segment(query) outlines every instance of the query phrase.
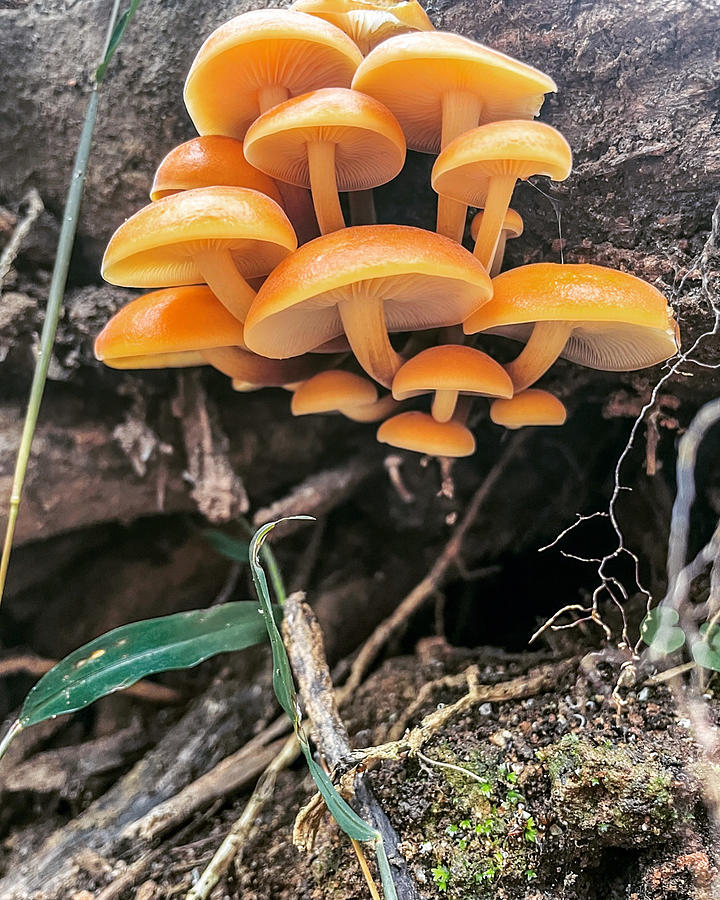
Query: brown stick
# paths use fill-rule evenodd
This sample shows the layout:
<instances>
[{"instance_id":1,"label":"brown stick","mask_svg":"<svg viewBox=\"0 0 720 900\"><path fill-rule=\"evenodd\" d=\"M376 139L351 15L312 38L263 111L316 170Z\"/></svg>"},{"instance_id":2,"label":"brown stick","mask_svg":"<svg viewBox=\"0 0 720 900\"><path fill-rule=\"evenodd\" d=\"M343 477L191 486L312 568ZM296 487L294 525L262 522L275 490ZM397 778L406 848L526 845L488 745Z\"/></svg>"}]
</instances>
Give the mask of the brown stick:
<instances>
[{"instance_id":1,"label":"brown stick","mask_svg":"<svg viewBox=\"0 0 720 900\"><path fill-rule=\"evenodd\" d=\"M318 746L329 767L333 769L351 757L351 751L347 731L340 716L325 655L322 634L315 615L299 593L294 593L287 599L283 624L283 633L290 660L299 685L299 693L311 722L311 728ZM355 797L360 807L360 815L380 833L392 870L392 875L399 900L417 900L417 893L400 850L398 836L374 795L365 777L359 774L354 780Z\"/></svg>"},{"instance_id":2,"label":"brown stick","mask_svg":"<svg viewBox=\"0 0 720 900\"><path fill-rule=\"evenodd\" d=\"M338 692L338 701L341 705L354 693L381 649L406 623L411 616L436 592L442 583L450 566L455 562L460 553L464 539L475 520L482 506L511 462L518 454L528 439L528 432L523 430L516 433L510 440L503 455L490 470L473 497L463 518L442 552L429 572L404 599L391 615L380 624L362 646L353 664L347 681Z\"/></svg>"}]
</instances>

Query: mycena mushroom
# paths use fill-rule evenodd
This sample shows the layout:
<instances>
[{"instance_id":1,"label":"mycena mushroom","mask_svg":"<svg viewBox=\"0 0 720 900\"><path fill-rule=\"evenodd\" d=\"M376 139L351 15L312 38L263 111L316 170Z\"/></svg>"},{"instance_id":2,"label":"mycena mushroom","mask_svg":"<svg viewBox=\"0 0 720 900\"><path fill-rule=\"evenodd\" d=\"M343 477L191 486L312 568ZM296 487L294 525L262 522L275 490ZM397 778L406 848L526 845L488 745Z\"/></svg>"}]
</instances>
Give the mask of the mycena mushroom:
<instances>
[{"instance_id":1,"label":"mycena mushroom","mask_svg":"<svg viewBox=\"0 0 720 900\"><path fill-rule=\"evenodd\" d=\"M530 388L516 394L512 398L495 400L490 407L490 415L491 421L508 429L516 429L528 426L561 426L566 422L567 412L563 403L556 397L545 390Z\"/></svg>"},{"instance_id":2,"label":"mycena mushroom","mask_svg":"<svg viewBox=\"0 0 720 900\"><path fill-rule=\"evenodd\" d=\"M433 456L454 458L472 455L475 451L476 445L472 432L460 421L438 422L430 415L416 411L408 411L392 417L383 422L377 433L377 440L395 447Z\"/></svg>"},{"instance_id":3,"label":"mycena mushroom","mask_svg":"<svg viewBox=\"0 0 720 900\"><path fill-rule=\"evenodd\" d=\"M217 135L208 135L194 138L173 148L160 163L154 177L150 198L154 201L178 192L201 187L224 186L243 187L261 192L282 206L282 199L274 181L249 163L244 156L242 142L229 137Z\"/></svg>"},{"instance_id":4,"label":"mycena mushroom","mask_svg":"<svg viewBox=\"0 0 720 900\"><path fill-rule=\"evenodd\" d=\"M374 379L388 388L403 360L390 344L388 332L429 329L456 324L489 299L492 283L480 263L463 247L436 234L404 225L355 226L317 238L279 264L260 289L246 321L245 340L252 351L274 358L285 358L304 353L344 332L360 365Z\"/></svg>"},{"instance_id":5,"label":"mycena mushroom","mask_svg":"<svg viewBox=\"0 0 720 900\"><path fill-rule=\"evenodd\" d=\"M522 235L524 226L522 218L515 210L508 208L503 221L500 236L490 264L489 274L493 278L501 272L507 240L514 239ZM485 211L481 210L471 219L471 239L476 242Z\"/></svg>"},{"instance_id":6,"label":"mycena mushroom","mask_svg":"<svg viewBox=\"0 0 720 900\"><path fill-rule=\"evenodd\" d=\"M252 384L267 386L280 385L312 376L322 364L321 359L304 357L286 361L269 360L244 350L242 324L230 314L205 285L175 287L153 292L132 300L118 311L104 327L95 342L95 356L110 367L121 369L160 368L211 365L223 372Z\"/></svg>"},{"instance_id":7,"label":"mycena mushroom","mask_svg":"<svg viewBox=\"0 0 720 900\"><path fill-rule=\"evenodd\" d=\"M510 378L502 366L482 351L463 345L441 345L427 349L408 360L396 373L392 387L393 398L400 401L427 393L433 393L432 415L435 420L442 423L447 422L453 417L459 396L466 395L510 398L514 392Z\"/></svg>"},{"instance_id":8,"label":"mycena mushroom","mask_svg":"<svg viewBox=\"0 0 720 900\"><path fill-rule=\"evenodd\" d=\"M674 355L679 347L679 332L671 310L664 296L654 287L632 275L596 265L540 263L514 268L493 279L493 299L468 317L463 326L466 334L488 331L527 342L517 359L505 366L518 393L540 378L559 357L592 368L610 371L630 371L654 365Z\"/></svg>"},{"instance_id":9,"label":"mycena mushroom","mask_svg":"<svg viewBox=\"0 0 720 900\"><path fill-rule=\"evenodd\" d=\"M245 138L245 154L252 164L274 178L310 189L321 233L325 234L345 227L338 191L362 191L371 189L391 180L401 171L405 160L405 141L402 130L392 114L379 102L359 92L337 88L329 88L308 93L282 103L262 115L249 129Z\"/></svg>"},{"instance_id":10,"label":"mycena mushroom","mask_svg":"<svg viewBox=\"0 0 720 900\"><path fill-rule=\"evenodd\" d=\"M267 274L297 246L295 233L287 217L277 203L257 191L233 187L197 188L168 196L143 208L120 226L110 240L103 259L102 275L110 283L128 287L154 288L205 282L233 315L243 321L256 294L246 280Z\"/></svg>"},{"instance_id":11,"label":"mycena mushroom","mask_svg":"<svg viewBox=\"0 0 720 900\"><path fill-rule=\"evenodd\" d=\"M344 31L357 45L363 54L367 55L376 45L393 36L410 32L435 30L424 10L416 0L295 0L290 9L313 15L324 19Z\"/></svg>"},{"instance_id":12,"label":"mycena mushroom","mask_svg":"<svg viewBox=\"0 0 720 900\"><path fill-rule=\"evenodd\" d=\"M432 171L432 187L439 195L454 201L453 214L446 220L443 233L458 241L462 239L467 206L483 207L483 214L475 245L475 254L489 270L495 254L516 182L537 175L546 175L556 181L565 180L571 172L572 154L567 141L557 130L543 123L532 121L514 120L490 123L465 133L454 140L439 154Z\"/></svg>"}]
</instances>

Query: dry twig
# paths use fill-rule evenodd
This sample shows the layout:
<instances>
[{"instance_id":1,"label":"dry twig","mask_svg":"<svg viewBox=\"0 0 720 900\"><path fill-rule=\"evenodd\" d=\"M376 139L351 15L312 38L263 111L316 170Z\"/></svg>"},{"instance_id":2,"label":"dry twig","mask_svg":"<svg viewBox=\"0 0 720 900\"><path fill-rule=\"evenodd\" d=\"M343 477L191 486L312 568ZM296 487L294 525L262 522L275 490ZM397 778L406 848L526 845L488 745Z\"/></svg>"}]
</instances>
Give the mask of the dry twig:
<instances>
[{"instance_id":1,"label":"dry twig","mask_svg":"<svg viewBox=\"0 0 720 900\"><path fill-rule=\"evenodd\" d=\"M296 593L290 596L285 606L283 629L288 654L299 685L299 693L311 722L311 729L321 753L331 770L341 767L349 761L352 753L346 729L339 713L325 656L321 631L313 612L303 601L302 595ZM362 817L378 830L386 850L399 900L416 900L417 894L398 845L399 839L389 820L372 793L371 788L362 775L357 775L352 784Z\"/></svg>"},{"instance_id":2,"label":"dry twig","mask_svg":"<svg viewBox=\"0 0 720 900\"><path fill-rule=\"evenodd\" d=\"M27 206L24 216L16 225L8 242L0 255L0 289L27 235L38 217L45 208L39 193L35 188L31 188L23 199L22 204Z\"/></svg>"}]
</instances>

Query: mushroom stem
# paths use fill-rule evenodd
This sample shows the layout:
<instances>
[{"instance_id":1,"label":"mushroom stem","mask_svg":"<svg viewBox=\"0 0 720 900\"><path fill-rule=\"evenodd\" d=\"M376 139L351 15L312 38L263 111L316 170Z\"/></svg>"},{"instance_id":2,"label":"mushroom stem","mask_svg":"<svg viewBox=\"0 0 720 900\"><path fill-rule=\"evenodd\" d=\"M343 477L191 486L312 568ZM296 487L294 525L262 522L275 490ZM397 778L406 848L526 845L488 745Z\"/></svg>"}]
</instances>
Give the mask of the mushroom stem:
<instances>
[{"instance_id":1,"label":"mushroom stem","mask_svg":"<svg viewBox=\"0 0 720 900\"><path fill-rule=\"evenodd\" d=\"M477 126L482 112L482 100L478 95L472 92L456 90L447 92L442 99L442 124L441 149L445 148L455 138ZM438 200L436 232L459 243L462 242L467 206L456 201L440 196Z\"/></svg>"},{"instance_id":2,"label":"mushroom stem","mask_svg":"<svg viewBox=\"0 0 720 900\"><path fill-rule=\"evenodd\" d=\"M478 233L474 250L475 255L488 271L495 254L502 231L503 223L510 203L517 179L516 175L499 175L491 178L482 219Z\"/></svg>"},{"instance_id":3,"label":"mushroom stem","mask_svg":"<svg viewBox=\"0 0 720 900\"><path fill-rule=\"evenodd\" d=\"M215 295L229 311L233 315L243 323L255 297L255 292L239 272L235 264L230 250L213 248L196 253L195 261L205 281Z\"/></svg>"},{"instance_id":4,"label":"mushroom stem","mask_svg":"<svg viewBox=\"0 0 720 900\"><path fill-rule=\"evenodd\" d=\"M339 303L338 309L345 333L352 349L361 367L373 378L385 387L390 388L394 375L403 363L403 359L393 348L390 342L385 321L383 300L378 297L362 297Z\"/></svg>"},{"instance_id":5,"label":"mushroom stem","mask_svg":"<svg viewBox=\"0 0 720 900\"><path fill-rule=\"evenodd\" d=\"M271 85L266 85L258 89L258 105L261 114L267 111L277 105L286 101L289 97L289 91L286 87L276 84Z\"/></svg>"},{"instance_id":6,"label":"mushroom stem","mask_svg":"<svg viewBox=\"0 0 720 900\"><path fill-rule=\"evenodd\" d=\"M201 351L205 361L224 374L239 381L262 386L281 386L311 377L323 364L321 360L315 361L300 357L287 360L279 360L269 359L236 347L219 347Z\"/></svg>"},{"instance_id":7,"label":"mushroom stem","mask_svg":"<svg viewBox=\"0 0 720 900\"><path fill-rule=\"evenodd\" d=\"M323 235L345 228L345 223L341 209L336 180L335 155L336 146L333 142L320 141L307 143L308 162L312 196L320 231Z\"/></svg>"},{"instance_id":8,"label":"mushroom stem","mask_svg":"<svg viewBox=\"0 0 720 900\"><path fill-rule=\"evenodd\" d=\"M351 222L353 226L364 225L372 225L377 224L377 218L372 189L357 191L351 191L348 195Z\"/></svg>"},{"instance_id":9,"label":"mushroom stem","mask_svg":"<svg viewBox=\"0 0 720 900\"><path fill-rule=\"evenodd\" d=\"M490 276L493 278L500 273L502 266L507 239L507 231L503 229L499 238L492 260L490 268Z\"/></svg>"},{"instance_id":10,"label":"mushroom stem","mask_svg":"<svg viewBox=\"0 0 720 900\"><path fill-rule=\"evenodd\" d=\"M533 384L547 371L560 355L573 331L573 323L562 321L537 322L527 343L517 358L504 367L512 379L515 393L522 391Z\"/></svg>"},{"instance_id":11,"label":"mushroom stem","mask_svg":"<svg viewBox=\"0 0 720 900\"><path fill-rule=\"evenodd\" d=\"M443 423L450 421L454 414L459 395L459 391L447 390L439 390L435 392L431 410L432 417L438 422Z\"/></svg>"}]
</instances>

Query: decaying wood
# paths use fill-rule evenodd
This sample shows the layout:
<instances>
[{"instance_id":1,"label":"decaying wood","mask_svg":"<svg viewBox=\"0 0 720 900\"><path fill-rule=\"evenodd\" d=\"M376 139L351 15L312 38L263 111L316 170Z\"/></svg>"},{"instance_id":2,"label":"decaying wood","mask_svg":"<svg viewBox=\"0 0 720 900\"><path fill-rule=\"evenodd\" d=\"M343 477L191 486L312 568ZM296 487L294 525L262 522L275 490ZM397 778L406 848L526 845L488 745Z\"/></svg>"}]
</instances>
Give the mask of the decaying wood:
<instances>
[{"instance_id":1,"label":"decaying wood","mask_svg":"<svg viewBox=\"0 0 720 900\"><path fill-rule=\"evenodd\" d=\"M108 791L65 827L55 831L27 864L14 866L0 881L0 896L5 900L49 900L63 895L74 883L78 868L78 856L89 853L104 857L117 858L127 845L126 834L133 822L139 821L164 801L172 797L234 749L242 738L242 728L248 729L247 712L237 700L242 689L235 680L230 679L212 685L155 747Z\"/></svg>"},{"instance_id":2,"label":"decaying wood","mask_svg":"<svg viewBox=\"0 0 720 900\"><path fill-rule=\"evenodd\" d=\"M288 597L283 624L283 636L299 688L299 695L307 713L318 748L331 771L347 762L351 754L348 734L339 712L325 655L322 635L316 617L299 592ZM416 900L417 893L405 861L399 848L399 838L389 819L374 796L366 777L359 774L353 781L352 788L362 817L379 832L385 847L399 900Z\"/></svg>"}]
</instances>

